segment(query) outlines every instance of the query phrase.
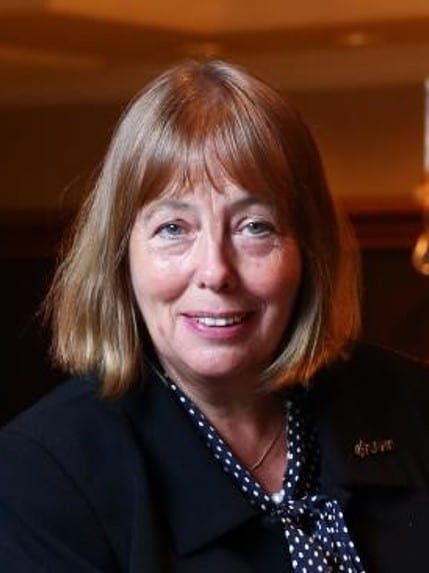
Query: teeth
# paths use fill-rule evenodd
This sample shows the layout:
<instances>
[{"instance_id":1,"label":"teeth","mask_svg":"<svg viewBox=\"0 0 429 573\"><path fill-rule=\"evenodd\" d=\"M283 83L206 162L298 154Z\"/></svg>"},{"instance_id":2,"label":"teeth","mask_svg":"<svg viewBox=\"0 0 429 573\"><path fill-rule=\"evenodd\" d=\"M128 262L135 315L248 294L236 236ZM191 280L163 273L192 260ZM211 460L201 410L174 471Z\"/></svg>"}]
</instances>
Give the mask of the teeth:
<instances>
[{"instance_id":1,"label":"teeth","mask_svg":"<svg viewBox=\"0 0 429 573\"><path fill-rule=\"evenodd\" d=\"M234 325L242 322L243 318L242 316L232 316L228 317L197 317L197 320L199 323L209 327L222 327Z\"/></svg>"}]
</instances>

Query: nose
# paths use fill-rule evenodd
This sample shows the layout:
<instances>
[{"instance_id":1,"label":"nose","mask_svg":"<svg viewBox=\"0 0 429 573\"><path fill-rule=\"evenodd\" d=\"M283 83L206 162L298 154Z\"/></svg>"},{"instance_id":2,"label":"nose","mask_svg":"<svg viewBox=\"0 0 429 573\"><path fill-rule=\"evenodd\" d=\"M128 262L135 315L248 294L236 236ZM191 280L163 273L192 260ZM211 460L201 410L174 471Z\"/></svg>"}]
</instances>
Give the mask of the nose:
<instances>
[{"instance_id":1,"label":"nose","mask_svg":"<svg viewBox=\"0 0 429 573\"><path fill-rule=\"evenodd\" d=\"M206 237L201 243L199 250L195 274L196 276L196 283L199 288L208 289L217 292L231 291L237 283L237 274L235 269L233 253L231 248L226 241L220 238Z\"/></svg>"}]
</instances>

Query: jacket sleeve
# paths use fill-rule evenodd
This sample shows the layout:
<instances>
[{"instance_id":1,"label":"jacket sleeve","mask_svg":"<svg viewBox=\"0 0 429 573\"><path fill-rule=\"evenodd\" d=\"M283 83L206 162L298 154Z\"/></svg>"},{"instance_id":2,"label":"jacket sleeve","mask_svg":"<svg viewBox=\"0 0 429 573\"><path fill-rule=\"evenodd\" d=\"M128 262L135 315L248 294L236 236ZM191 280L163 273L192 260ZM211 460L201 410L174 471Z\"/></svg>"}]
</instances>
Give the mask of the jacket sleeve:
<instances>
[{"instance_id":1,"label":"jacket sleeve","mask_svg":"<svg viewBox=\"0 0 429 573\"><path fill-rule=\"evenodd\" d=\"M117 562L94 510L79 485L75 483L58 461L43 445L32 438L16 431L7 430L0 433L0 571L6 573L37 573L41 572L82 573L111 572L118 571Z\"/></svg>"}]
</instances>

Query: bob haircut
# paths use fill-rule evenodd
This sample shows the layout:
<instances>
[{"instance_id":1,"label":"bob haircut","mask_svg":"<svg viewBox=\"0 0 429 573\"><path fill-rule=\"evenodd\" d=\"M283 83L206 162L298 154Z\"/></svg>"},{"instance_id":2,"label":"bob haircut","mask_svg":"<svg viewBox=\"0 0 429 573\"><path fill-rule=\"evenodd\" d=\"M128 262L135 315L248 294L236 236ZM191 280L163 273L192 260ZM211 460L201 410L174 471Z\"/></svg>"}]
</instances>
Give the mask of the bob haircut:
<instances>
[{"instance_id":1,"label":"bob haircut","mask_svg":"<svg viewBox=\"0 0 429 573\"><path fill-rule=\"evenodd\" d=\"M221 61L186 61L158 77L140 93L125 112L113 138L95 187L85 202L76 221L66 255L58 269L47 300L47 311L53 322L53 357L57 364L73 373L97 372L105 397L120 396L141 374L146 360L153 350L135 301L130 282L128 256L129 235L137 214L142 206L166 193L179 193L190 189L200 178L206 178L222 193L216 174L220 169L230 181L251 193L262 195L276 206L299 244L303 263L303 274L293 319L286 329L283 342L275 358L262 375L262 380L272 388L298 382L305 383L320 368L342 355L357 335L360 326L358 257L347 224L338 214L330 196L317 146L299 114L271 87L237 67Z\"/></svg>"}]
</instances>

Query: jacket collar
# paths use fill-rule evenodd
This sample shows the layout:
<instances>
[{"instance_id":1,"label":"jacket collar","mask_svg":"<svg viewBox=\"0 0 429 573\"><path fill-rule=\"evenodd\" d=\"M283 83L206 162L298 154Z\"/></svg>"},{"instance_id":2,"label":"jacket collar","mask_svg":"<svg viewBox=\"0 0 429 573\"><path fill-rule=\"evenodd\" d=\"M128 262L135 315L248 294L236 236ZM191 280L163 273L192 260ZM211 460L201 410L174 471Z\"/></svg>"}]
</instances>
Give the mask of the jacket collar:
<instances>
[{"instance_id":1,"label":"jacket collar","mask_svg":"<svg viewBox=\"0 0 429 573\"><path fill-rule=\"evenodd\" d=\"M147 460L156 504L162 508L168 522L179 554L188 554L243 524L257 515L216 461L210 455L206 446L177 402L171 392L156 375L152 374L145 379L144 388L134 390L125 400L125 409L143 445L143 452Z\"/></svg>"}]
</instances>

